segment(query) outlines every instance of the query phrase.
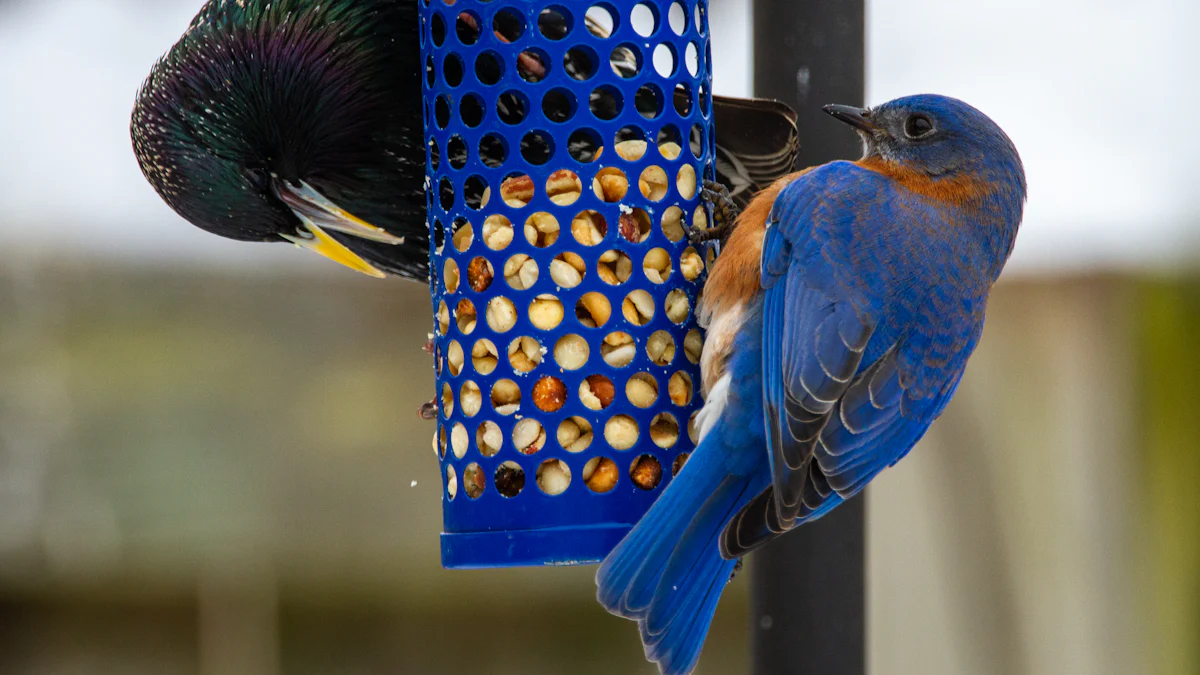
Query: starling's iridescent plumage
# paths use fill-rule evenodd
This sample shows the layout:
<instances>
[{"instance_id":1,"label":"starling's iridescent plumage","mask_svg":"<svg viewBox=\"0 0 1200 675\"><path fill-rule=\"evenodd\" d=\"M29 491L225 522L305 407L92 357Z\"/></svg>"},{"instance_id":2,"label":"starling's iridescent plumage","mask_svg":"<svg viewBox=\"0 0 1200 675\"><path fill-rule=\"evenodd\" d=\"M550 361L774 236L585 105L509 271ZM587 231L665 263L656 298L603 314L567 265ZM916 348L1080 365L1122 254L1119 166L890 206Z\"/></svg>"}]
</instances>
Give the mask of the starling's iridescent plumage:
<instances>
[{"instance_id":1,"label":"starling's iridescent plumage","mask_svg":"<svg viewBox=\"0 0 1200 675\"><path fill-rule=\"evenodd\" d=\"M429 237L424 215L424 153L420 102L417 0L212 0L202 8L180 40L154 68L139 94L131 125L135 151L145 176L173 209L199 227L230 238L252 241L315 241L313 228L303 221L306 212L322 231L380 270L425 280Z\"/></svg>"}]
</instances>

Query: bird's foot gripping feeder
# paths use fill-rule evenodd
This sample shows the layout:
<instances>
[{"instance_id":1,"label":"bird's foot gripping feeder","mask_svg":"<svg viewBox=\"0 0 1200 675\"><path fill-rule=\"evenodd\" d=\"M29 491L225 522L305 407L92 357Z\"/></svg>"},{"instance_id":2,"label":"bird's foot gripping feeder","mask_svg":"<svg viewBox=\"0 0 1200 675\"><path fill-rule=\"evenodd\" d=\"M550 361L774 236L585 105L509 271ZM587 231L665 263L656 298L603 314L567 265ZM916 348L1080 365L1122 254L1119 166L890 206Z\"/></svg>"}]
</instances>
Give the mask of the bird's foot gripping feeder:
<instances>
[{"instance_id":1,"label":"bird's foot gripping feeder","mask_svg":"<svg viewBox=\"0 0 1200 675\"><path fill-rule=\"evenodd\" d=\"M591 563L602 559L651 505L694 447L702 337L694 312L711 252L689 242L687 231L711 221L697 185L713 175L712 101L706 3L693 0L606 1L423 0L421 8L429 214L439 420L434 442L442 467L444 490L443 566L454 568Z\"/></svg>"}]
</instances>

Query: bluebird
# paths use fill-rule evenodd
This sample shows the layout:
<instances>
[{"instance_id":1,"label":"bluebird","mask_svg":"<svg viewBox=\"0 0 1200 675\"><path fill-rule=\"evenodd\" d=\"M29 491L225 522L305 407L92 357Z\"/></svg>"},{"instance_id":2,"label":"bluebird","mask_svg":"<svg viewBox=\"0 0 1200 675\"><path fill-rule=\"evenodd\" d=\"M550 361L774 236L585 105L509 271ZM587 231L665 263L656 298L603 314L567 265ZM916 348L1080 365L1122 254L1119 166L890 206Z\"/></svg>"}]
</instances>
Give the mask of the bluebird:
<instances>
[{"instance_id":1,"label":"bluebird","mask_svg":"<svg viewBox=\"0 0 1200 675\"><path fill-rule=\"evenodd\" d=\"M420 60L417 0L209 0L163 59L156 64L138 94L131 121L133 146L143 174L166 203L192 224L221 236L242 241L291 243L374 277L394 275L425 282L429 274L429 232L425 210L426 152L420 91L424 72ZM719 173L738 201L790 171L798 149L794 112L779 102L713 98L714 115L739 121L729 128L757 129L757 136L739 135L726 148L718 137ZM513 65L523 79L568 78L571 71L585 67L570 54L562 71L554 72L538 59L523 53ZM474 15L463 11L455 22L479 31ZM607 38L607 28L590 20L583 24L590 33ZM507 42L502 32L482 31L479 41ZM451 165L467 160L446 148ZM496 102L501 115L512 102L502 98ZM619 72L638 65L618 63Z\"/></svg>"},{"instance_id":2,"label":"bluebird","mask_svg":"<svg viewBox=\"0 0 1200 675\"><path fill-rule=\"evenodd\" d=\"M982 331L989 292L1011 252L1024 207L1026 186L1022 163L1012 142L992 120L962 101L938 95L918 95L891 101L869 110L831 104L824 111L855 128L865 147L861 160L832 162L788 175L757 195L741 213L704 289L701 313L709 331L701 362L706 402L698 417L700 443L686 465L644 517L604 561L597 574L598 600L612 613L637 621L646 655L666 675L685 675L694 669L720 596L740 557L801 524L815 520L860 492L871 479L906 455L951 400Z\"/></svg>"}]
</instances>

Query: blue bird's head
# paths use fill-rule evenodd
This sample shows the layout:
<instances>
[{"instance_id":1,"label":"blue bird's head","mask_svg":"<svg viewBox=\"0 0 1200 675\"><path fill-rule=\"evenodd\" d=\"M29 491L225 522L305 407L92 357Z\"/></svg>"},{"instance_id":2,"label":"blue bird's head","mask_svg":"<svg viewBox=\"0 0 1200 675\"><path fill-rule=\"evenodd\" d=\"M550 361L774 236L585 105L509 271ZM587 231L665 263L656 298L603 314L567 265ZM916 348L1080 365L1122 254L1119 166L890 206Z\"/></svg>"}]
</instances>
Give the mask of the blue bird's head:
<instances>
[{"instance_id":1,"label":"blue bird's head","mask_svg":"<svg viewBox=\"0 0 1200 675\"><path fill-rule=\"evenodd\" d=\"M1015 146L999 126L980 111L957 99L938 95L922 94L895 99L873 108L863 109L833 104L824 108L827 113L855 128L864 142L864 160L882 162L905 170L918 172L934 180L944 178L970 178L996 183L1010 191L1023 202L1026 189L1023 167Z\"/></svg>"}]
</instances>

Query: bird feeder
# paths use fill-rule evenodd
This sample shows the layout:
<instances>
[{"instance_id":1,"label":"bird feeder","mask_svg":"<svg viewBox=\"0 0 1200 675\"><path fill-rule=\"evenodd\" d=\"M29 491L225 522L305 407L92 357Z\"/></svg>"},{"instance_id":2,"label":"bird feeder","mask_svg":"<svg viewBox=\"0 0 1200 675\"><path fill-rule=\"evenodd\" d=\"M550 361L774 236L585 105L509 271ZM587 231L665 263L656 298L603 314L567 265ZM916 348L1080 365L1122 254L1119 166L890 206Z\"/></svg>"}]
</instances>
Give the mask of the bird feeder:
<instances>
[{"instance_id":1,"label":"bird feeder","mask_svg":"<svg viewBox=\"0 0 1200 675\"><path fill-rule=\"evenodd\" d=\"M649 508L694 448L702 337L694 311L712 253L686 236L690 226L705 228L712 218L698 186L712 176L713 136L707 3L695 0L599 1L423 0L420 6L432 290L439 417L434 439L443 479L442 563L450 568L577 564L600 561Z\"/></svg>"}]
</instances>

